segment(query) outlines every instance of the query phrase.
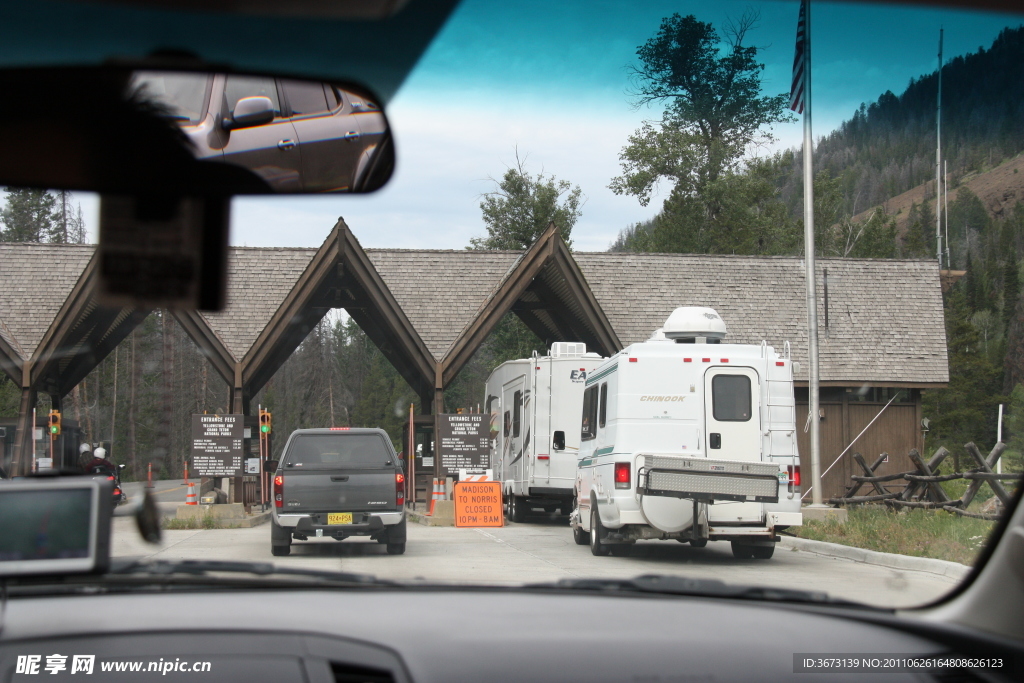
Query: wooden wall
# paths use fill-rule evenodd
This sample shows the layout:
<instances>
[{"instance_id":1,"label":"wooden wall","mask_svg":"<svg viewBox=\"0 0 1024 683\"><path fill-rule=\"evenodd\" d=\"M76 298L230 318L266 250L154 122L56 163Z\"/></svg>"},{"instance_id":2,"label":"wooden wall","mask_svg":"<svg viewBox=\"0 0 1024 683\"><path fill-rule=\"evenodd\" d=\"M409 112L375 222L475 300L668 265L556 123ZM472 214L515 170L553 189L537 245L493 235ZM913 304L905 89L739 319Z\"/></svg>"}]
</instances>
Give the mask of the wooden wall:
<instances>
[{"instance_id":1,"label":"wooden wall","mask_svg":"<svg viewBox=\"0 0 1024 683\"><path fill-rule=\"evenodd\" d=\"M913 448L923 451L923 437L920 429L921 409L921 395L919 390L910 390L910 402L893 402L823 478L823 497L841 496L850 482L849 475L862 473L851 455L859 451L870 466L882 452L889 453L889 461L881 465L875 473L881 475L915 469L906 454ZM885 406L885 402L853 401L845 391L823 391L819 404L825 415L820 423L822 473L828 468L844 449ZM811 472L809 433L803 431L808 412L805 388L797 397L797 429L803 490L810 488ZM887 487L902 488L906 483L902 480L886 483ZM807 504L811 498L809 494L803 501Z\"/></svg>"}]
</instances>

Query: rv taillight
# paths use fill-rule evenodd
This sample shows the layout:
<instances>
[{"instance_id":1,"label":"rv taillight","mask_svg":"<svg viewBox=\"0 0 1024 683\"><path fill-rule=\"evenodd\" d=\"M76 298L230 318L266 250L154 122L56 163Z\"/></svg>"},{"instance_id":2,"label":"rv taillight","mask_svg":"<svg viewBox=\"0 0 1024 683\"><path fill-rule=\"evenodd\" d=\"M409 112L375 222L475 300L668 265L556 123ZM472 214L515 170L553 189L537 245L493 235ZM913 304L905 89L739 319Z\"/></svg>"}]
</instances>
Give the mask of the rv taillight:
<instances>
[{"instance_id":1,"label":"rv taillight","mask_svg":"<svg viewBox=\"0 0 1024 683\"><path fill-rule=\"evenodd\" d=\"M396 505L399 507L404 507L405 503L405 475L401 472L397 472L395 476L396 486Z\"/></svg>"},{"instance_id":2,"label":"rv taillight","mask_svg":"<svg viewBox=\"0 0 1024 683\"><path fill-rule=\"evenodd\" d=\"M274 492L274 506L279 508L283 507L283 475L275 475L273 484Z\"/></svg>"},{"instance_id":3,"label":"rv taillight","mask_svg":"<svg viewBox=\"0 0 1024 683\"><path fill-rule=\"evenodd\" d=\"M616 462L614 472L615 489L626 489L630 488L631 474L631 464L627 462Z\"/></svg>"},{"instance_id":4,"label":"rv taillight","mask_svg":"<svg viewBox=\"0 0 1024 683\"><path fill-rule=\"evenodd\" d=\"M801 483L800 470L800 465L789 465L787 468L789 476L789 491L794 492L799 488Z\"/></svg>"},{"instance_id":5,"label":"rv taillight","mask_svg":"<svg viewBox=\"0 0 1024 683\"><path fill-rule=\"evenodd\" d=\"M784 361L776 361L775 365L778 366L783 366L785 365Z\"/></svg>"},{"instance_id":6,"label":"rv taillight","mask_svg":"<svg viewBox=\"0 0 1024 683\"><path fill-rule=\"evenodd\" d=\"M633 363L638 362L637 359L638 358L631 358L633 357L629 358L629 362Z\"/></svg>"}]
</instances>

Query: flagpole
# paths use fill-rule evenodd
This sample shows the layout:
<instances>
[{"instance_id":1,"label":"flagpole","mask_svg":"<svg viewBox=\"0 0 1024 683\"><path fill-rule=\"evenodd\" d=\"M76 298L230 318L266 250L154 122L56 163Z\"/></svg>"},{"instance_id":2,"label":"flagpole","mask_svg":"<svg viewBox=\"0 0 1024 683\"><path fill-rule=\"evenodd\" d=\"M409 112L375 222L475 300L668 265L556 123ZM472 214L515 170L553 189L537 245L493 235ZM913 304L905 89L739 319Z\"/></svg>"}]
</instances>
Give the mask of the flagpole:
<instances>
[{"instance_id":1,"label":"flagpole","mask_svg":"<svg viewBox=\"0 0 1024 683\"><path fill-rule=\"evenodd\" d=\"M938 73L936 118L937 124L936 157L936 224L937 258L940 269L942 265L942 243L941 220L943 209L941 205L941 189L943 181L942 174L941 141L941 100L942 78L943 30L940 26L938 53Z\"/></svg>"},{"instance_id":2,"label":"flagpole","mask_svg":"<svg viewBox=\"0 0 1024 683\"><path fill-rule=\"evenodd\" d=\"M803 103L803 136L804 244L806 271L806 303L808 315L809 403L812 506L823 506L821 475L819 407L819 373L815 251L813 177L813 147L811 105L812 101L811 78L811 23L810 0L803 0L804 25L803 40Z\"/></svg>"}]
</instances>

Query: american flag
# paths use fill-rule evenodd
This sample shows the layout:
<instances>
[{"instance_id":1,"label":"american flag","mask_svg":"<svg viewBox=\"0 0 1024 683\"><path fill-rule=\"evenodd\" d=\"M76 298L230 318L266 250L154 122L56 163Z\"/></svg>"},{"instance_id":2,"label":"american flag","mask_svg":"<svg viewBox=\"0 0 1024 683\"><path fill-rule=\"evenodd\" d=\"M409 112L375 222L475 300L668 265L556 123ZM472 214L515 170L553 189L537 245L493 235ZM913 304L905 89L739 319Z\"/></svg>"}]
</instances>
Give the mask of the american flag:
<instances>
[{"instance_id":1,"label":"american flag","mask_svg":"<svg viewBox=\"0 0 1024 683\"><path fill-rule=\"evenodd\" d=\"M798 23L791 89L790 102L790 109L802 114L804 110L804 98L806 73L805 68L806 41L805 32L805 18L806 0L801 3Z\"/></svg>"}]
</instances>

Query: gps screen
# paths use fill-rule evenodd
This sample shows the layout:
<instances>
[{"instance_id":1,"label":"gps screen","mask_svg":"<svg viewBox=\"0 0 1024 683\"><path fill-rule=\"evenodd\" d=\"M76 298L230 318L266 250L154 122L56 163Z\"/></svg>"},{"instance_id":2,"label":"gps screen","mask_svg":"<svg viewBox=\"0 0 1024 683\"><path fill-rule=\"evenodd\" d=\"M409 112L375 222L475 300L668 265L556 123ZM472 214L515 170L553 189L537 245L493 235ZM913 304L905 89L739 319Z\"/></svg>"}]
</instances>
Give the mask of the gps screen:
<instances>
[{"instance_id":1,"label":"gps screen","mask_svg":"<svg viewBox=\"0 0 1024 683\"><path fill-rule=\"evenodd\" d=\"M0 558L0 562L16 562L81 558L88 558L90 549L90 521L92 490L83 488L58 490L0 490Z\"/></svg>"}]
</instances>

